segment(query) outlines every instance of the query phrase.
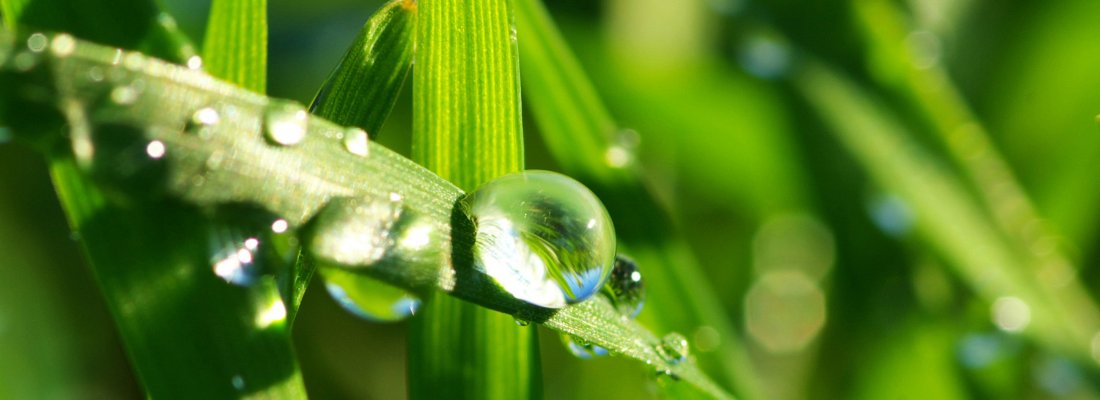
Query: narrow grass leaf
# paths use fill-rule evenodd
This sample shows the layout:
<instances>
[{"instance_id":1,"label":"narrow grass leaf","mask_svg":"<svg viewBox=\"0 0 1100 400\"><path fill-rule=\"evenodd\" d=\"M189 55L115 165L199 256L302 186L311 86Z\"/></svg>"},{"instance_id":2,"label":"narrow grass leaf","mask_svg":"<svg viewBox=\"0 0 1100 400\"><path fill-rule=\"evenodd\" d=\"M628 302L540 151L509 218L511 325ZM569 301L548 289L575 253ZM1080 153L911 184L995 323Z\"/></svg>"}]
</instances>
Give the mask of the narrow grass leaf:
<instances>
[{"instance_id":1,"label":"narrow grass leaf","mask_svg":"<svg viewBox=\"0 0 1100 400\"><path fill-rule=\"evenodd\" d=\"M565 171L579 178L595 191L606 204L616 223L618 238L640 263L651 291L664 294L659 302L647 303L658 326L665 329L692 332L699 327L708 326L718 331L722 339L720 347L713 353L697 355L701 364L721 371L740 396L747 399L759 397L757 380L736 331L684 243L676 234L666 210L646 188L639 171L628 167L610 165L607 160L608 151L631 151L617 142L620 131L585 74L556 29L550 16L538 0L518 0L516 4L525 95L530 102L546 143Z\"/></svg>"},{"instance_id":2,"label":"narrow grass leaf","mask_svg":"<svg viewBox=\"0 0 1100 400\"><path fill-rule=\"evenodd\" d=\"M202 64L211 75L239 85L253 92L266 93L267 47L268 43L267 0L213 0L203 46Z\"/></svg>"},{"instance_id":3,"label":"narrow grass leaf","mask_svg":"<svg viewBox=\"0 0 1100 400\"><path fill-rule=\"evenodd\" d=\"M417 27L416 67L414 71L413 113L413 159L467 192L497 176L524 169L517 49L514 35L511 0L493 0L473 2L458 0L427 0L419 2L420 21ZM409 393L411 399L432 399L442 397L476 399L525 399L542 397L536 328L518 326L512 317L443 296L435 296L426 301L423 313L411 321L409 347Z\"/></svg>"},{"instance_id":4,"label":"narrow grass leaf","mask_svg":"<svg viewBox=\"0 0 1100 400\"><path fill-rule=\"evenodd\" d=\"M371 138L376 138L395 103L412 65L416 37L417 5L414 0L394 0L384 6L369 20L317 94L310 107L312 113L344 126L356 126L365 130Z\"/></svg>"}]
</instances>

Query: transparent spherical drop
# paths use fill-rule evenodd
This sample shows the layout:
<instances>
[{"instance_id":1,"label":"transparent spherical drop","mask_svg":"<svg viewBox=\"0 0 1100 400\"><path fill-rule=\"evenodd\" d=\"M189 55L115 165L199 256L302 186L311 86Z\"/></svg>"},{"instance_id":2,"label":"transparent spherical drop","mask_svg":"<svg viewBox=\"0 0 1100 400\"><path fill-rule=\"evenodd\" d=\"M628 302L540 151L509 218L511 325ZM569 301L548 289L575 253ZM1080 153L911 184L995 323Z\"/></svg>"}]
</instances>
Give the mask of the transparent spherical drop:
<instances>
[{"instance_id":1,"label":"transparent spherical drop","mask_svg":"<svg viewBox=\"0 0 1100 400\"><path fill-rule=\"evenodd\" d=\"M575 356L585 359L590 359L600 357L609 354L608 350L604 348L568 334L562 333L560 336L564 346Z\"/></svg>"},{"instance_id":2,"label":"transparent spherical drop","mask_svg":"<svg viewBox=\"0 0 1100 400\"><path fill-rule=\"evenodd\" d=\"M263 124L264 134L267 140L273 144L288 146L294 145L300 142L305 138L308 127L308 114L305 108L301 104L291 101L273 99L265 108Z\"/></svg>"},{"instance_id":3,"label":"transparent spherical drop","mask_svg":"<svg viewBox=\"0 0 1100 400\"><path fill-rule=\"evenodd\" d=\"M369 266L381 260L395 243L394 231L395 226L402 214L403 208L400 198L395 196L391 198L374 198L370 197L350 198L340 198L330 201L315 218L314 231L306 243L312 253L324 261L344 266Z\"/></svg>"},{"instance_id":4,"label":"transparent spherical drop","mask_svg":"<svg viewBox=\"0 0 1100 400\"><path fill-rule=\"evenodd\" d=\"M643 277L635 261L622 254L617 254L615 259L613 268L606 287L610 300L622 314L632 318L636 317L644 307L646 296L646 289Z\"/></svg>"},{"instance_id":5,"label":"transparent spherical drop","mask_svg":"<svg viewBox=\"0 0 1100 400\"><path fill-rule=\"evenodd\" d=\"M683 335L673 332L662 338L661 344L659 349L659 353L665 360L671 364L677 364L686 360L689 355L689 345L687 340Z\"/></svg>"},{"instance_id":6,"label":"transparent spherical drop","mask_svg":"<svg viewBox=\"0 0 1100 400\"><path fill-rule=\"evenodd\" d=\"M272 225L284 220L269 212L253 205L238 204L222 205L208 215L207 234L210 267L213 273L228 283L241 286L248 286L257 282L261 276L278 273L288 268L290 260L297 254L297 240L293 232L285 228L280 231L271 230Z\"/></svg>"},{"instance_id":7,"label":"transparent spherical drop","mask_svg":"<svg viewBox=\"0 0 1100 400\"><path fill-rule=\"evenodd\" d=\"M345 309L358 317L375 322L392 322L401 320L415 314L422 304L420 299L404 290L393 286L388 285L366 276L342 268L323 268L321 272L325 280L325 286L330 296Z\"/></svg>"},{"instance_id":8,"label":"transparent spherical drop","mask_svg":"<svg viewBox=\"0 0 1100 400\"><path fill-rule=\"evenodd\" d=\"M587 299L602 288L612 269L616 245L613 225L605 208L592 192L578 182L564 175L545 171L528 171L499 177L482 185L462 200L470 218L475 222L477 232L474 251L475 267L493 277L502 288L518 299L546 308L561 308Z\"/></svg>"}]
</instances>

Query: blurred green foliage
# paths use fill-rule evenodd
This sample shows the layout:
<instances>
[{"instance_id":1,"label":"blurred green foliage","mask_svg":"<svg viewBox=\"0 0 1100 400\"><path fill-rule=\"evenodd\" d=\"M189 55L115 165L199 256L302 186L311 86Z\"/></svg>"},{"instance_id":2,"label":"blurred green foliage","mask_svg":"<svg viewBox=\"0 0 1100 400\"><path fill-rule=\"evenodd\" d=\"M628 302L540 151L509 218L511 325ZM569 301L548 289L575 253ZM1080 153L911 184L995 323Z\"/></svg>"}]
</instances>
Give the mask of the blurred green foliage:
<instances>
[{"instance_id":1,"label":"blurred green foliage","mask_svg":"<svg viewBox=\"0 0 1100 400\"><path fill-rule=\"evenodd\" d=\"M1100 112L1099 4L1094 0L1023 1L955 0L899 0L887 2L901 11L903 42L875 43L857 9L863 1L729 0L607 0L600 2L565 0L545 2L614 118L640 138L635 157L649 178L650 189L669 206L692 251L748 347L766 395L774 399L919 398L958 399L1096 399L1100 371L1090 354L1065 354L1030 340L1028 335L998 328L994 305L959 275L953 263L922 230L910 201L874 177L788 77L812 59L825 63L878 101L874 105L898 120L922 154L961 182L969 182L922 111L885 79L871 50L875 45L923 66L929 62L949 75L1043 219L1044 242L1073 261L1079 284L1092 294L1098 290L1100 225L1100 141L1094 116ZM0 144L0 274L7 284L0 297L0 398L141 398L140 393L102 299L66 227L41 157L21 145ZM405 324L381 325L355 319L315 287L305 295L293 339L310 399L405 397ZM380 1L270 1L267 94L309 102ZM568 354L552 331L539 334L546 399L626 399L656 397L667 380L657 380L618 357L582 361ZM412 116L408 84L380 137L380 143L409 156ZM826 266L819 270L770 265L770 235L783 221L809 221L826 229L828 240L795 234L780 237L777 259ZM165 1L185 34L202 44L210 2ZM532 123L524 123L527 168L560 169ZM709 329L684 332L698 353L714 348ZM980 189L970 181L962 192L978 201ZM120 36L125 33L89 30L87 38ZM992 210L981 208L980 217L993 221ZM821 316L812 309L823 300Z\"/></svg>"}]
</instances>

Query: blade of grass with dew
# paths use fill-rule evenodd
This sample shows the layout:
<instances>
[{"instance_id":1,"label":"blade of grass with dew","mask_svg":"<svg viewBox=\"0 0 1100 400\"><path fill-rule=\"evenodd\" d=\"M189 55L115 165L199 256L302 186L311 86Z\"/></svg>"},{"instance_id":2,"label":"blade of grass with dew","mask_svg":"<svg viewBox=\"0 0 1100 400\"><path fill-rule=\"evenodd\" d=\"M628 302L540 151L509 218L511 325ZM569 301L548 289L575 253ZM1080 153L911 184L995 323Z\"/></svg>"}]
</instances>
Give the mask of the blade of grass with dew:
<instances>
[{"instance_id":1,"label":"blade of grass with dew","mask_svg":"<svg viewBox=\"0 0 1100 400\"><path fill-rule=\"evenodd\" d=\"M1070 260L1058 246L1049 244L1055 236L1043 222L1032 202L982 124L975 115L941 63L917 59L918 55L904 53L907 32L911 30L904 21L902 11L889 1L873 0L855 1L855 9L871 44L869 50L878 82L895 92L932 123L937 138L944 144L953 160L964 170L1000 229L1014 242L1023 260L1021 273L1032 278L1041 292L1072 323L1066 327L1073 330L1077 341L1087 342L1100 332L1100 311L1078 279Z\"/></svg>"},{"instance_id":2,"label":"blade of grass with dew","mask_svg":"<svg viewBox=\"0 0 1100 400\"><path fill-rule=\"evenodd\" d=\"M213 0L211 7L203 46L202 63L206 71L214 76L239 85L246 89L261 94L266 92L267 53L268 39L267 14L267 0Z\"/></svg>"},{"instance_id":3,"label":"blade of grass with dew","mask_svg":"<svg viewBox=\"0 0 1100 400\"><path fill-rule=\"evenodd\" d=\"M302 398L305 393L289 339L289 328L281 321L265 321L274 309L286 311L273 282L265 279L249 288L233 287L210 273L209 236L217 230L200 222L205 219L196 209L171 201L144 201L126 204L109 201L66 154L65 146L47 146L54 183L73 230L78 232L101 290L115 320L135 372L149 397L157 398L234 398L255 395L289 399ZM175 27L169 16L159 15L143 32L124 32L125 41L106 35L107 39L126 45L149 48L152 42L160 53L182 62L190 51L168 48L184 42L159 40L166 29ZM118 6L80 17L79 22L95 16L120 25L140 26L148 20L144 2L136 2L134 13ZM34 12L23 14L30 22L73 31L88 30L81 26L65 29L73 19L59 12L56 21L33 20ZM61 35L62 40L38 51L64 51L74 49L76 41L70 35ZM112 63L82 76L90 77L120 69ZM29 69L48 76L52 71L36 62ZM57 96L56 90L36 85L42 95ZM67 111L80 113L81 103L69 103ZM23 4L23 10L34 10L43 5L32 2ZM26 115L7 119L15 125ZM108 24L98 28L109 32L112 27ZM47 132L59 132L60 124ZM126 75L103 76L124 79Z\"/></svg>"},{"instance_id":4,"label":"blade of grass with dew","mask_svg":"<svg viewBox=\"0 0 1100 400\"><path fill-rule=\"evenodd\" d=\"M417 3L412 0L394 0L383 6L366 24L317 94L310 107L312 113L344 126L356 126L365 130L371 138L376 138L396 102L412 64L417 18Z\"/></svg>"},{"instance_id":5,"label":"blade of grass with dew","mask_svg":"<svg viewBox=\"0 0 1100 400\"><path fill-rule=\"evenodd\" d=\"M472 2L457 0L421 0L420 21L417 27L416 67L413 72L413 160L464 190L470 191L492 178L524 169L517 47L514 40L512 7L510 0L491 0ZM542 399L541 374L536 327L519 326L512 317L443 296L433 296L425 301L422 314L411 320L409 335L409 397L415 400L445 397L460 399Z\"/></svg>"},{"instance_id":6,"label":"blade of grass with dew","mask_svg":"<svg viewBox=\"0 0 1100 400\"><path fill-rule=\"evenodd\" d=\"M549 148L564 169L590 186L606 203L616 222L619 240L634 251L629 254L640 262L651 290L665 288L664 302L648 302L647 307L652 309L659 325L666 329L683 330L709 326L717 330L722 339L715 353L700 353L695 356L704 365L723 372L728 384L733 386L741 398L759 398L756 378L733 324L719 305L716 295L710 291L685 244L676 237L667 212L641 182L638 171L613 167L607 163L605 154L615 146L613 137L619 129L555 27L549 15L538 0L518 0L516 16L520 33L523 75L525 79L525 95L531 103ZM683 298L684 303L670 301Z\"/></svg>"},{"instance_id":7,"label":"blade of grass with dew","mask_svg":"<svg viewBox=\"0 0 1100 400\"><path fill-rule=\"evenodd\" d=\"M906 131L853 84L821 64L808 60L792 77L792 84L832 129L840 140L880 185L900 195L913 208L917 227L923 238L945 258L978 295L991 303L1001 297L1014 296L1028 305L1030 321L1024 332L1054 350L1073 355L1084 361L1090 357L1090 338L1078 337L1076 331L1066 328L1082 322L1073 320L1065 313L1073 310L1061 310L1044 295L1024 268L1019 254L1004 240L996 226L986 218L982 209L970 196L963 185L907 137Z\"/></svg>"},{"instance_id":8,"label":"blade of grass with dew","mask_svg":"<svg viewBox=\"0 0 1100 400\"><path fill-rule=\"evenodd\" d=\"M121 109L105 103L92 107L98 123L113 123L144 127L142 141L160 141L170 164L163 179L167 195L203 209L226 204L255 204L286 219L291 227L302 226L333 198L400 195L409 212L422 216L438 237L434 244L440 254L449 254L451 239L473 243L472 230L451 230L455 202L465 193L444 179L372 141L366 156L349 151L336 134L346 129L317 117L309 118L304 142L286 147L270 145L261 130L264 109L272 100L210 77L203 73L124 51L120 67L141 78L145 85L141 100ZM622 318L606 299L597 297L579 305L556 311L534 306L499 291L486 276L455 284L456 270L472 271L472 265L454 264L451 257L442 257L436 265L408 263L354 270L409 290L439 290L459 298L567 333L676 375L720 399L730 397L699 372L691 360L673 366L657 355L660 341L639 324ZM37 74L15 69L4 57L11 52L11 42L0 31L0 79L12 89L0 91L0 100L27 111L34 105L57 106L59 99L31 96L30 86L56 86L78 103L88 103L108 93L110 88L81 78L91 69L112 67L119 50L78 41L62 56L47 52ZM213 106L224 118L201 136L179 128L190 120L195 110ZM78 141L89 134L80 119L74 119L72 136ZM20 140L31 133L15 129ZM42 118L64 119L56 114Z\"/></svg>"}]
</instances>

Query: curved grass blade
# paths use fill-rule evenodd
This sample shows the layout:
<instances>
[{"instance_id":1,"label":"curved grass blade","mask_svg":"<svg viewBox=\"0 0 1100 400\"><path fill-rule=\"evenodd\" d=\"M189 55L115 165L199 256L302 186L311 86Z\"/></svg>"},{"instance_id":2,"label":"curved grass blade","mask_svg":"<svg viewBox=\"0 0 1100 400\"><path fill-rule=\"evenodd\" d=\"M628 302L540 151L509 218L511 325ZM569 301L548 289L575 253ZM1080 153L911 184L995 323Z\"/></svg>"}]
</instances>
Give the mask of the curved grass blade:
<instances>
[{"instance_id":1,"label":"curved grass blade","mask_svg":"<svg viewBox=\"0 0 1100 400\"><path fill-rule=\"evenodd\" d=\"M491 278L471 276L472 265L456 263L450 252L452 239L472 244L474 235L468 226L451 227L455 204L465 193L447 181L382 146L369 142L368 157L350 152L336 135L346 129L319 118L309 118L305 139L295 147L272 146L261 132L264 109L276 100L248 92L202 73L112 48L76 41L63 57L47 51L36 70L45 74L14 70L4 51L11 52L10 42L0 32L0 74L9 89L0 92L0 100L23 107L39 103L54 107L59 98L26 97L27 86L55 87L81 101L101 99L112 91L111 87L82 79L92 67L116 69L141 79L146 86L139 100L121 109L106 105L111 112L95 112L98 121L143 127L144 141L158 140L165 146L166 156L172 164L164 181L166 194L193 206L204 208L233 203L255 204L286 219L292 228L306 223L330 200L339 197L387 197L395 192L401 196L408 211L423 216L438 240L432 242L442 256L435 263L403 264L355 271L409 290L436 290L529 321L537 322L647 363L660 370L668 371L718 398L731 398L697 370L692 360L673 365L658 356L659 341L637 322L623 319L606 300L598 296L579 305L556 311L540 308L515 299L490 283ZM212 107L225 117L204 136L182 130L196 110ZM103 201L98 197L67 196L75 210L92 209ZM70 134L77 143L89 133L76 130ZM21 138L28 133L16 130ZM120 53L119 64L113 62Z\"/></svg>"},{"instance_id":2,"label":"curved grass blade","mask_svg":"<svg viewBox=\"0 0 1100 400\"><path fill-rule=\"evenodd\" d=\"M268 42L267 13L267 0L213 0L203 46L203 55L202 62L207 72L214 76L237 84L246 89L261 94L266 92L267 46Z\"/></svg>"},{"instance_id":3,"label":"curved grass blade","mask_svg":"<svg viewBox=\"0 0 1100 400\"><path fill-rule=\"evenodd\" d=\"M990 302L1005 296L1013 296L1023 301L1030 309L1030 322L1025 332L1049 348L1076 357L1082 361L1091 359L1090 343L1095 332L1086 332L1075 328L1083 326L1095 326L1095 321L1079 318L1077 313L1092 306L1087 296L1075 298L1077 302L1068 304L1055 302L1039 288L1041 284L1025 266L1026 261L1003 237L995 224L987 219L980 206L972 199L964 186L912 141L902 127L853 84L822 64L808 61L792 78L793 85L836 133L838 138L864 166L879 184L903 197L914 210L918 227L923 237L953 265L961 276L981 297Z\"/></svg>"},{"instance_id":4,"label":"curved grass blade","mask_svg":"<svg viewBox=\"0 0 1100 400\"><path fill-rule=\"evenodd\" d=\"M417 18L417 3L412 0L395 0L386 4L369 20L317 94L310 107L312 113L344 126L356 126L362 128L373 138L377 136L397 100L412 64Z\"/></svg>"},{"instance_id":5,"label":"curved grass blade","mask_svg":"<svg viewBox=\"0 0 1100 400\"><path fill-rule=\"evenodd\" d=\"M618 127L555 27L552 19L538 0L518 0L516 14L521 36L521 55L526 97L531 103L549 148L564 169L591 187L607 205L617 225L618 238L633 251L631 255L640 262L652 290L669 293L661 297L667 301L646 306L659 309L654 313L657 324L665 329L684 330L707 326L716 329L722 338L720 347L710 356L698 356L704 365L723 371L728 384L736 388L741 398L760 398L757 379L732 323L718 304L717 297L710 289L682 239L678 238L666 211L644 185L638 171L609 165L604 154L613 149L627 150L617 144ZM670 299L686 299L686 304L673 303Z\"/></svg>"},{"instance_id":6,"label":"curved grass blade","mask_svg":"<svg viewBox=\"0 0 1100 400\"><path fill-rule=\"evenodd\" d=\"M464 190L471 190L497 176L522 170L524 166L517 49L513 34L511 0L493 0L470 2L459 0L425 0L419 2L420 22L417 28L416 66L414 73L413 112L413 160ZM534 327L520 327L511 317L447 297L435 296L426 301L421 315L411 321L409 336L409 393L411 399L432 399L442 397L477 399L533 399L542 397L537 331Z\"/></svg>"}]
</instances>

